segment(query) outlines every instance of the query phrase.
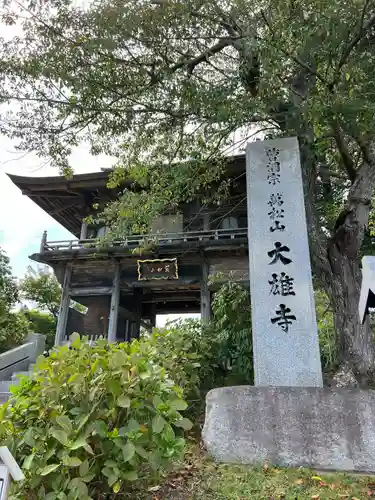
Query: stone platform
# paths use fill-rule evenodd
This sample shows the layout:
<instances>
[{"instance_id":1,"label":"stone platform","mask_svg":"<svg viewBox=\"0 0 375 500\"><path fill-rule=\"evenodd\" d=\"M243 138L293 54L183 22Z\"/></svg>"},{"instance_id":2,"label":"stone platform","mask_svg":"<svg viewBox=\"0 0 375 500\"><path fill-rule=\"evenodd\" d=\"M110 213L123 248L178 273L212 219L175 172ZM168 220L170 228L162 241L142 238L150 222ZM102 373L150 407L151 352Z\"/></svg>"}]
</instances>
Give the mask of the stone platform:
<instances>
[{"instance_id":1,"label":"stone platform","mask_svg":"<svg viewBox=\"0 0 375 500\"><path fill-rule=\"evenodd\" d=\"M278 465L298 467L303 466L326 470L369 472L375 472L375 392L371 390L285 387L265 387L238 386L215 389L208 393L206 403L206 417L203 432L203 439L209 453L219 462L250 464L269 462Z\"/></svg>"}]
</instances>

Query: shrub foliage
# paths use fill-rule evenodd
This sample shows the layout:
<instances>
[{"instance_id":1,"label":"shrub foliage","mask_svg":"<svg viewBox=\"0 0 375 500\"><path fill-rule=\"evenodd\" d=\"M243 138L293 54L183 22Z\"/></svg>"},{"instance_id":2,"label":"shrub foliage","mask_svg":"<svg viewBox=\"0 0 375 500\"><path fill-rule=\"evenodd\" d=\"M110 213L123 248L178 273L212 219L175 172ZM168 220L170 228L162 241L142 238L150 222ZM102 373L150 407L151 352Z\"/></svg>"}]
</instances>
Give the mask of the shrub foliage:
<instances>
[{"instance_id":1,"label":"shrub foliage","mask_svg":"<svg viewBox=\"0 0 375 500\"><path fill-rule=\"evenodd\" d=\"M126 492L134 481L148 477L167 467L171 461L181 456L184 448L184 439L180 435L182 429L190 429L191 423L179 413L187 407L182 398L182 392L167 375L165 369L156 364L153 359L154 351L148 342L135 342L131 344L107 345L104 341L91 348L76 335L71 349L64 347L54 350L48 358L41 357L31 378L22 379L20 385L14 388L12 401L1 408L1 433L25 471L26 479L20 487L15 486L14 499L76 500L102 499Z\"/></svg>"}]
</instances>

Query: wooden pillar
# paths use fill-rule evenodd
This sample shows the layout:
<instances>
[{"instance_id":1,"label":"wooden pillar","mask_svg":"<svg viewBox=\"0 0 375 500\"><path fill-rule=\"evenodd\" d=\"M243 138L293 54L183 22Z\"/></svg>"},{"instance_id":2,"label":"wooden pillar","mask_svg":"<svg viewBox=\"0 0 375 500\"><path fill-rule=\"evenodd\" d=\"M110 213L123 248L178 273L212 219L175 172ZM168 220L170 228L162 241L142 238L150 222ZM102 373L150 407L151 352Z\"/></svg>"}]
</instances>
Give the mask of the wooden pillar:
<instances>
[{"instance_id":1,"label":"wooden pillar","mask_svg":"<svg viewBox=\"0 0 375 500\"><path fill-rule=\"evenodd\" d=\"M116 261L113 283L111 299L109 319L108 330L108 342L112 343L116 342L117 332L118 316L119 312L120 290L120 264Z\"/></svg>"},{"instance_id":2,"label":"wooden pillar","mask_svg":"<svg viewBox=\"0 0 375 500\"><path fill-rule=\"evenodd\" d=\"M66 331L69 310L70 300L70 288L71 282L72 268L70 264L66 264L64 280L63 286L57 324L56 329L55 342L55 346L60 345L64 338Z\"/></svg>"},{"instance_id":3,"label":"wooden pillar","mask_svg":"<svg viewBox=\"0 0 375 500\"><path fill-rule=\"evenodd\" d=\"M125 342L129 342L130 340L130 323L129 319L125 319Z\"/></svg>"},{"instance_id":4,"label":"wooden pillar","mask_svg":"<svg viewBox=\"0 0 375 500\"><path fill-rule=\"evenodd\" d=\"M203 323L208 323L211 318L211 296L210 291L208 287L208 265L205 261L202 266L201 294L201 319Z\"/></svg>"},{"instance_id":5,"label":"wooden pillar","mask_svg":"<svg viewBox=\"0 0 375 500\"><path fill-rule=\"evenodd\" d=\"M47 232L46 229L43 233L43 234L40 247L40 253L44 253L46 249L47 237Z\"/></svg>"},{"instance_id":6,"label":"wooden pillar","mask_svg":"<svg viewBox=\"0 0 375 500\"><path fill-rule=\"evenodd\" d=\"M209 231L210 229L210 215L209 213L205 213L203 216L203 230L205 231Z\"/></svg>"},{"instance_id":7,"label":"wooden pillar","mask_svg":"<svg viewBox=\"0 0 375 500\"><path fill-rule=\"evenodd\" d=\"M152 304L151 307L151 313L150 322L152 327L155 328L156 326L156 304Z\"/></svg>"},{"instance_id":8,"label":"wooden pillar","mask_svg":"<svg viewBox=\"0 0 375 500\"><path fill-rule=\"evenodd\" d=\"M80 240L84 240L87 239L87 232L88 228L87 221L86 223L84 219L82 222L81 228L80 239Z\"/></svg>"},{"instance_id":9,"label":"wooden pillar","mask_svg":"<svg viewBox=\"0 0 375 500\"><path fill-rule=\"evenodd\" d=\"M134 338L138 339L140 335L140 329L142 321L142 296L143 290L141 289L135 289L134 292L135 305L133 329L132 330L132 338Z\"/></svg>"}]
</instances>

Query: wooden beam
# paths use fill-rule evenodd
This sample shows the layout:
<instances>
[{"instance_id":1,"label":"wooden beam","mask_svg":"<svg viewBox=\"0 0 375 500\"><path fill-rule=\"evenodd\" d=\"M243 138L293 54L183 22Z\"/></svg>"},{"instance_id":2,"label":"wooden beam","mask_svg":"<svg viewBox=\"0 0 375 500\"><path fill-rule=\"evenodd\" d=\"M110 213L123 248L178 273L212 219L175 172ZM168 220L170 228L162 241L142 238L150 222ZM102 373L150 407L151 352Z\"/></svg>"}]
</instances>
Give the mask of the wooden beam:
<instances>
[{"instance_id":1,"label":"wooden beam","mask_svg":"<svg viewBox=\"0 0 375 500\"><path fill-rule=\"evenodd\" d=\"M202 266L202 270L201 293L201 319L203 323L209 323L211 316L211 296L210 291L208 285L208 279L209 271L207 262L204 262Z\"/></svg>"},{"instance_id":2,"label":"wooden beam","mask_svg":"<svg viewBox=\"0 0 375 500\"><path fill-rule=\"evenodd\" d=\"M40 250L41 255L43 253L44 253L47 241L47 232L46 229L43 233L41 241Z\"/></svg>"},{"instance_id":3,"label":"wooden beam","mask_svg":"<svg viewBox=\"0 0 375 500\"><path fill-rule=\"evenodd\" d=\"M57 207L49 211L49 214L52 215L56 215L62 212L67 209L74 207L80 207L82 204L82 200L76 200L78 201L74 202L68 204L64 206Z\"/></svg>"},{"instance_id":4,"label":"wooden beam","mask_svg":"<svg viewBox=\"0 0 375 500\"><path fill-rule=\"evenodd\" d=\"M75 296L90 296L107 295L111 295L112 293L112 287L85 287L81 288L72 288L70 293L72 297Z\"/></svg>"},{"instance_id":5,"label":"wooden beam","mask_svg":"<svg viewBox=\"0 0 375 500\"><path fill-rule=\"evenodd\" d=\"M88 226L86 221L84 219L82 222L80 237L80 240L85 240L87 238L87 234Z\"/></svg>"},{"instance_id":6,"label":"wooden beam","mask_svg":"<svg viewBox=\"0 0 375 500\"><path fill-rule=\"evenodd\" d=\"M119 262L116 262L115 269L111 299L109 320L108 331L108 342L112 343L116 342L119 307L120 295L120 266Z\"/></svg>"},{"instance_id":7,"label":"wooden beam","mask_svg":"<svg viewBox=\"0 0 375 500\"><path fill-rule=\"evenodd\" d=\"M28 190L24 190L23 189L22 194L32 198L35 197L43 197L52 199L53 198L57 198L67 200L76 200L80 195L79 193L75 194L69 193L71 192L61 191L61 193L48 193L48 191L33 192Z\"/></svg>"},{"instance_id":8,"label":"wooden beam","mask_svg":"<svg viewBox=\"0 0 375 500\"><path fill-rule=\"evenodd\" d=\"M56 328L55 345L56 346L60 345L64 338L65 337L68 317L70 301L70 287L72 271L72 267L68 264L65 269L64 283L63 286L60 304L59 314Z\"/></svg>"}]
</instances>

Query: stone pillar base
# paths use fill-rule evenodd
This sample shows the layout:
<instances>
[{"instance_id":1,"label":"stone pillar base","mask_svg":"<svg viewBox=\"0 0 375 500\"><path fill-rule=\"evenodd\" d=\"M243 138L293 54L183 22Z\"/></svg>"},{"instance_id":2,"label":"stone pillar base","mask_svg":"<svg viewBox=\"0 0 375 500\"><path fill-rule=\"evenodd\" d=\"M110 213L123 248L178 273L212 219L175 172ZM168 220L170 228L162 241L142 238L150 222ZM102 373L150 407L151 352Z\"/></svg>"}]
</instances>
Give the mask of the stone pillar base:
<instances>
[{"instance_id":1,"label":"stone pillar base","mask_svg":"<svg viewBox=\"0 0 375 500\"><path fill-rule=\"evenodd\" d=\"M208 393L206 401L206 415L203 433L203 439L208 451L217 461L229 463L262 464L266 461L276 465L297 467L301 466L328 470L370 472L375 472L375 390L313 388L236 386L214 389Z\"/></svg>"}]
</instances>

